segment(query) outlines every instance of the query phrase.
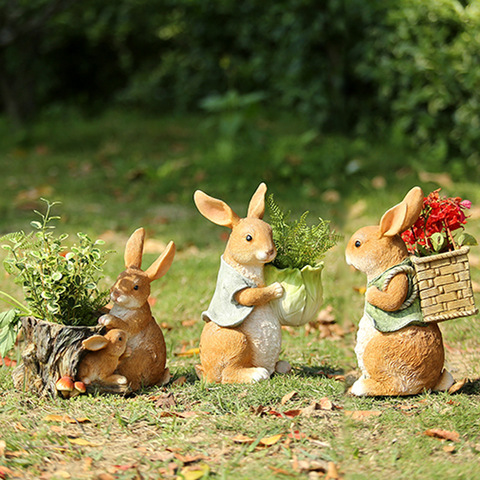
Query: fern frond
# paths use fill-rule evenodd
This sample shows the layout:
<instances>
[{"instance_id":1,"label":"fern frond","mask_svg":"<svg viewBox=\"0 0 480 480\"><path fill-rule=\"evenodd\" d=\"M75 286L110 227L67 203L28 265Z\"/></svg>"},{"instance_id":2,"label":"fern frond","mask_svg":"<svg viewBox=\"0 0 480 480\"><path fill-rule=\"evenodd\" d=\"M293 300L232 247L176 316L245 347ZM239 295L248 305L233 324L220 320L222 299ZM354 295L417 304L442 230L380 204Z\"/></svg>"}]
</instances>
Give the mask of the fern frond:
<instances>
[{"instance_id":1,"label":"fern frond","mask_svg":"<svg viewBox=\"0 0 480 480\"><path fill-rule=\"evenodd\" d=\"M319 224L310 227L307 222L308 211L304 212L297 221L289 222L290 212L284 213L274 200L273 195L270 195L267 199L267 205L269 216L269 221L272 228L274 241L277 251L277 258L271 263L278 268L302 268L307 265L315 266L328 250L336 244L340 237L330 230L330 223L319 218Z\"/></svg>"}]
</instances>

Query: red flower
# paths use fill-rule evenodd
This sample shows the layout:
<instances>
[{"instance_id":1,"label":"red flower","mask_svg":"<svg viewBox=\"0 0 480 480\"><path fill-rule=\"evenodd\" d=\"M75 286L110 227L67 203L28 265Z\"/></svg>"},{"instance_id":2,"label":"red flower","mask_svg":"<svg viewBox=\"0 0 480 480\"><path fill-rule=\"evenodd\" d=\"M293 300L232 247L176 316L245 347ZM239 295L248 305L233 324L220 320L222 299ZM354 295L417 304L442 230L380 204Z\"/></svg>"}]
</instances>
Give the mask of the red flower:
<instances>
[{"instance_id":1,"label":"red flower","mask_svg":"<svg viewBox=\"0 0 480 480\"><path fill-rule=\"evenodd\" d=\"M463 210L471 208L471 202L467 200L463 200L459 197L453 198L439 196L439 189L432 192L425 198L422 211L418 219L410 229L402 234L402 238L406 244L410 253L414 254L437 253L454 250L456 246L453 233L459 229L463 229L467 218ZM436 248L432 242L432 236L439 233L443 238L443 243L440 247Z\"/></svg>"}]
</instances>

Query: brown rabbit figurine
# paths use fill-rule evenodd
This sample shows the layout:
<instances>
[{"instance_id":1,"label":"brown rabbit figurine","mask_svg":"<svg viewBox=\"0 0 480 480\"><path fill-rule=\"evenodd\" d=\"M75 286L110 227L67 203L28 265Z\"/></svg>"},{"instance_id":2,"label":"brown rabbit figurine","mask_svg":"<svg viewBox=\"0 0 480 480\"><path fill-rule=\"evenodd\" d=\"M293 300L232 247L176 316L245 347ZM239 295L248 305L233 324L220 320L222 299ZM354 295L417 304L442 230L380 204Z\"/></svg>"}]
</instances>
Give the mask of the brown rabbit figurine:
<instances>
[{"instance_id":1,"label":"brown rabbit figurine","mask_svg":"<svg viewBox=\"0 0 480 480\"><path fill-rule=\"evenodd\" d=\"M232 230L221 262L216 289L208 310L201 315L206 322L200 339L200 355L201 365L196 366L197 375L208 382L227 383L248 383L268 379L277 367L277 371L288 370L289 366L287 362L278 362L281 345L281 327L269 304L271 300L282 296L284 288L278 283L266 286L264 280L264 265L275 258L276 250L273 241L271 227L262 220L265 208L266 185L262 183L255 192L250 202L247 217L242 219L223 201L213 198L199 190L195 192L194 201L201 214L217 225L226 226Z\"/></svg>"},{"instance_id":2,"label":"brown rabbit figurine","mask_svg":"<svg viewBox=\"0 0 480 480\"><path fill-rule=\"evenodd\" d=\"M93 383L99 383L115 385L123 385L127 384L127 380L125 376L114 373L121 361L125 358L129 356L130 352L127 348L127 335L125 331L118 329L112 329L104 335L94 335L82 341L83 348L88 351L80 363L77 376L85 385L89 385Z\"/></svg>"},{"instance_id":3,"label":"brown rabbit figurine","mask_svg":"<svg viewBox=\"0 0 480 480\"><path fill-rule=\"evenodd\" d=\"M452 375L444 368L444 347L441 333L437 323L425 323L422 316L408 252L400 234L412 226L420 214L423 203L423 192L418 186L408 192L403 201L383 214L380 225L361 228L349 240L346 250L346 262L366 274L367 282L365 312L360 322L355 350L362 375L351 388L351 393L358 396L384 396L417 394L425 390L447 390L453 383Z\"/></svg>"},{"instance_id":4,"label":"brown rabbit figurine","mask_svg":"<svg viewBox=\"0 0 480 480\"><path fill-rule=\"evenodd\" d=\"M147 270L141 270L145 232L144 228L139 228L131 236L126 244L125 255L125 262L126 270L119 275L111 290L111 299L114 305L109 313L100 317L99 322L108 329L122 329L128 334L127 346L131 351L130 355L120 363L116 373L125 377L134 392L143 386L148 386L167 383L170 377L169 370L165 368L166 362L166 346L162 331L152 315L148 300L151 289L151 282L165 275L172 264L175 253L175 246L173 242L169 243L165 250Z\"/></svg>"}]
</instances>

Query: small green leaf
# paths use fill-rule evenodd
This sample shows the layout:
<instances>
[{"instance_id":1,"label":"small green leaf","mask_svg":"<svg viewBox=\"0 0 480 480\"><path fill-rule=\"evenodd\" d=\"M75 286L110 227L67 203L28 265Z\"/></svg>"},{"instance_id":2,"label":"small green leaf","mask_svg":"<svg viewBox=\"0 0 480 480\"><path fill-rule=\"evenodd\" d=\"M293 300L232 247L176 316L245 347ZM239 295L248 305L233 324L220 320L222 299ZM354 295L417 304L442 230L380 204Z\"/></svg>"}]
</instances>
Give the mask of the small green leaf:
<instances>
[{"instance_id":1,"label":"small green leaf","mask_svg":"<svg viewBox=\"0 0 480 480\"><path fill-rule=\"evenodd\" d=\"M11 324L6 327L0 330L0 356L4 357L14 347L17 335L18 330L16 325Z\"/></svg>"},{"instance_id":2,"label":"small green leaf","mask_svg":"<svg viewBox=\"0 0 480 480\"><path fill-rule=\"evenodd\" d=\"M457 242L460 246L473 246L478 245L477 240L471 235L467 233L463 233L458 237Z\"/></svg>"},{"instance_id":3,"label":"small green leaf","mask_svg":"<svg viewBox=\"0 0 480 480\"><path fill-rule=\"evenodd\" d=\"M12 309L7 311L0 313L0 328L4 328L8 326L13 323L17 322L19 317L16 311L17 310Z\"/></svg>"},{"instance_id":4,"label":"small green leaf","mask_svg":"<svg viewBox=\"0 0 480 480\"><path fill-rule=\"evenodd\" d=\"M38 230L42 229L42 224L40 222L36 221L32 221L31 220L30 225L36 229L38 229Z\"/></svg>"},{"instance_id":5,"label":"small green leaf","mask_svg":"<svg viewBox=\"0 0 480 480\"><path fill-rule=\"evenodd\" d=\"M431 235L430 240L430 241L435 252L440 252L443 247L445 244L446 240L444 236L440 233L436 232Z\"/></svg>"}]
</instances>

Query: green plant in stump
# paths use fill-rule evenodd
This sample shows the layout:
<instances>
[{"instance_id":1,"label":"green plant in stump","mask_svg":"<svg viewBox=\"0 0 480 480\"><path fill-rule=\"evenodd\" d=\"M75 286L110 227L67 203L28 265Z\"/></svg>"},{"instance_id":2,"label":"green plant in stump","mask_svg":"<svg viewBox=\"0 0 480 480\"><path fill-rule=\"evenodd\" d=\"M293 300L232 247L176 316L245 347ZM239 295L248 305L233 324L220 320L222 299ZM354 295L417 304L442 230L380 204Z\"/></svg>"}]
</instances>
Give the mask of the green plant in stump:
<instances>
[{"instance_id":1,"label":"green plant in stump","mask_svg":"<svg viewBox=\"0 0 480 480\"><path fill-rule=\"evenodd\" d=\"M108 291L100 288L98 284L102 276L102 268L105 263L105 257L110 252L104 252L98 247L104 242L100 240L92 241L86 234L78 233L78 243L70 246L63 245L68 235L55 236L53 222L60 218L51 215L52 209L57 203L42 199L47 204L45 213L34 211L41 219L30 223L35 230L27 234L22 231L5 235L0 241L8 242L2 246L9 253L4 262L4 269L15 278L15 282L23 287L25 306L4 292L0 292L1 298L13 308L0 314L0 355L4 356L13 346L20 323L21 315L31 315L44 320L65 325L78 326L87 326L94 325L97 319L96 312L107 303Z\"/></svg>"},{"instance_id":2,"label":"green plant in stump","mask_svg":"<svg viewBox=\"0 0 480 480\"><path fill-rule=\"evenodd\" d=\"M274 261L265 268L266 283L280 282L284 289L284 294L281 298L271 302L272 306L283 325L297 326L302 325L314 319L323 302L323 291L321 275L324 265L321 260L329 249L336 245L339 237L335 232L331 231L329 222L320 219L317 225L309 226L306 220L309 212L303 213L298 221L289 221L290 212L286 213L276 204L272 194L267 199L267 206L270 217L269 221L272 228L274 241L277 251L277 255Z\"/></svg>"}]
</instances>

